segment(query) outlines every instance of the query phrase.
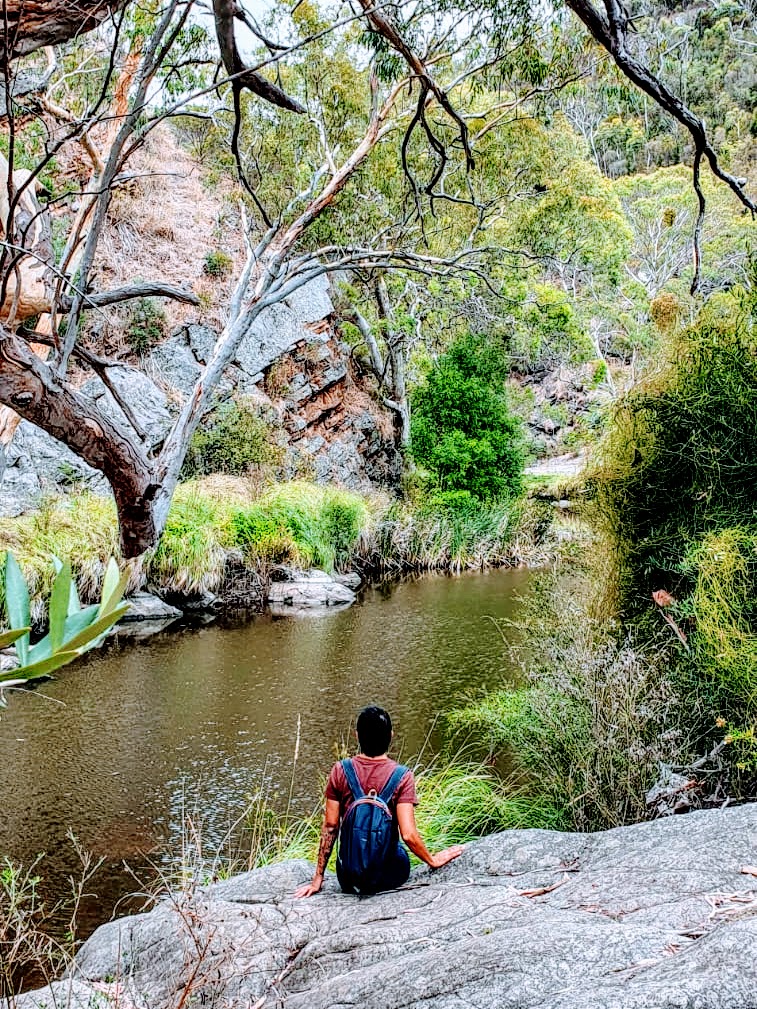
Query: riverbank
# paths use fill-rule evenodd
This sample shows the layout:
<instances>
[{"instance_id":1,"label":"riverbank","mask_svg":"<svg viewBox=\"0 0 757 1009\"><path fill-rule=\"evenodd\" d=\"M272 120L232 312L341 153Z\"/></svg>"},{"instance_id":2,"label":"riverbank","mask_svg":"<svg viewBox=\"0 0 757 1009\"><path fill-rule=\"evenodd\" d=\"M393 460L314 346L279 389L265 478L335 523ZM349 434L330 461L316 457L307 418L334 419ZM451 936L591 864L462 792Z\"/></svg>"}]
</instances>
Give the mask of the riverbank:
<instances>
[{"instance_id":1,"label":"riverbank","mask_svg":"<svg viewBox=\"0 0 757 1009\"><path fill-rule=\"evenodd\" d=\"M360 1005L370 1009L445 1009L465 1003L485 1009L586 1009L682 1009L746 1009L753 1005L757 976L757 870L753 867L756 805L668 818L590 835L537 830L513 830L471 843L459 860L436 872L417 868L404 890L362 900L340 894L332 876L321 894L307 900L293 900L290 892L313 871L307 862L290 862L244 874L205 888L190 888L165 898L149 913L117 920L100 928L81 949L68 979L15 999L16 1009L103 1006L169 1009L192 1002L233 1007L331 1009L336 1005Z\"/></svg>"},{"instance_id":2,"label":"riverbank","mask_svg":"<svg viewBox=\"0 0 757 1009\"><path fill-rule=\"evenodd\" d=\"M542 564L557 552L558 544L549 534L554 510L547 502L523 499L482 506L465 495L443 495L403 503L377 493L369 496L300 481L261 487L246 479L217 476L186 482L176 493L163 537L157 549L130 563L127 596L147 589L182 609L262 609L273 573L282 566L298 569L319 568L329 572L357 571L364 579L432 570L453 571L522 564ZM84 601L96 599L107 558L118 555L118 533L112 500L90 493L74 493L47 501L38 511L0 522L0 551L12 549L30 585L33 618L41 624L54 573L50 555L69 558Z\"/></svg>"}]
</instances>

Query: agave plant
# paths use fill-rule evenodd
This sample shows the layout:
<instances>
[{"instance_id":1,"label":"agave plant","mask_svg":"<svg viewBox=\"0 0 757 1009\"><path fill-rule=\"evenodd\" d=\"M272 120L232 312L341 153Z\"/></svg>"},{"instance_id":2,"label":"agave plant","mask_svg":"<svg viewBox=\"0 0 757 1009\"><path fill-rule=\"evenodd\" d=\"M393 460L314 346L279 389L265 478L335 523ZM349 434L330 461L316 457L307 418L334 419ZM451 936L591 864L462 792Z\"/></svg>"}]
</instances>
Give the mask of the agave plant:
<instances>
[{"instance_id":1,"label":"agave plant","mask_svg":"<svg viewBox=\"0 0 757 1009\"><path fill-rule=\"evenodd\" d=\"M10 630L0 632L0 649L14 646L19 665L9 672L0 672L0 706L5 706L2 689L47 676L100 643L109 629L128 609L128 603L122 603L122 597L128 578L128 573L121 574L115 559L109 559L104 576L100 603L82 607L69 562L64 563L53 557L56 572L49 603L49 629L47 634L33 645L30 640L31 624L29 590L14 555L8 551L5 566L5 611Z\"/></svg>"}]
</instances>

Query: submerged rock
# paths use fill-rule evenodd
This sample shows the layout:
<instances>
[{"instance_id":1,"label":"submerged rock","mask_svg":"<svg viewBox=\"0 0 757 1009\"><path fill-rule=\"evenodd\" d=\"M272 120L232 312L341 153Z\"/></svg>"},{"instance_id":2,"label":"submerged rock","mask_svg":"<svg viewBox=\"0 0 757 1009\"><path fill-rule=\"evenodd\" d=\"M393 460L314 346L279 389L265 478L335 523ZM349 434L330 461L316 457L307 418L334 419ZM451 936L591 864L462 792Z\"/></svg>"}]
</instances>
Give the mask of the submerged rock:
<instances>
[{"instance_id":1,"label":"submerged rock","mask_svg":"<svg viewBox=\"0 0 757 1009\"><path fill-rule=\"evenodd\" d=\"M537 830L515 830L472 842L459 860L436 872L417 868L403 889L363 900L341 894L330 876L321 894L305 900L292 899L291 890L312 875L312 865L301 861L255 870L160 904L152 911L101 926L79 951L72 978L16 999L17 1009L44 1009L65 1003L70 985L75 1005L86 1005L88 989L95 1004L164 1009L186 1002L242 1008L330 1009L356 1005L369 1009L623 1009L750 1009L757 990L757 878L741 870L753 864L757 833L757 804L732 809L703 811L594 834L574 834Z\"/></svg>"}]
</instances>

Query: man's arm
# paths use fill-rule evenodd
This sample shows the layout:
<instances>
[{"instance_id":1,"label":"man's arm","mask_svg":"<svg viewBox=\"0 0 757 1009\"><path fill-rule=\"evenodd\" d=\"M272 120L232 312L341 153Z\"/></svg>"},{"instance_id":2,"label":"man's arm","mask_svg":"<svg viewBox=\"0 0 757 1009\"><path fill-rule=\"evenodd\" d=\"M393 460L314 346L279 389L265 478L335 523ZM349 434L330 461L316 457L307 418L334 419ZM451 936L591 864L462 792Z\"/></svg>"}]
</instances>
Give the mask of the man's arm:
<instances>
[{"instance_id":1,"label":"man's arm","mask_svg":"<svg viewBox=\"0 0 757 1009\"><path fill-rule=\"evenodd\" d=\"M440 868L459 856L464 851L464 846L459 844L453 845L433 855L428 850L418 831L415 819L413 803L398 803L396 809L397 820L401 836L405 844L415 855L432 868Z\"/></svg>"},{"instance_id":2,"label":"man's arm","mask_svg":"<svg viewBox=\"0 0 757 1009\"><path fill-rule=\"evenodd\" d=\"M340 806L338 801L331 799L327 799L325 809L324 817L321 829L320 842L316 870L312 881L299 887L294 893L294 897L307 897L319 892L322 886L325 872L339 829L339 818Z\"/></svg>"}]
</instances>

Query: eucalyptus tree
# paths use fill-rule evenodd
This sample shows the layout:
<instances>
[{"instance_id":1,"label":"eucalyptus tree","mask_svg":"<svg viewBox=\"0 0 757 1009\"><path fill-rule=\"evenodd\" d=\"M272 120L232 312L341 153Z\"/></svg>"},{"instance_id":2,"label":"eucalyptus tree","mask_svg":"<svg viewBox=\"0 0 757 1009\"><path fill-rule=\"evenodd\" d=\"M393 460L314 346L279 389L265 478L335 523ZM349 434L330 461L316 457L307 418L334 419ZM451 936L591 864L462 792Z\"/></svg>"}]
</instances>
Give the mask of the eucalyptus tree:
<instances>
[{"instance_id":1,"label":"eucalyptus tree","mask_svg":"<svg viewBox=\"0 0 757 1009\"><path fill-rule=\"evenodd\" d=\"M261 313L322 273L357 269L398 267L430 275L450 273L477 252L469 247L445 257L414 247L419 230L394 221L392 234L385 228L367 245L362 234L350 241L336 241L325 228L314 244L306 239L360 171L376 147L419 115L411 78L396 71L380 79L369 52L364 52L362 70L355 75L351 114L342 122L339 147L334 144L319 96L311 99L312 78L296 70L307 42L279 43L272 59L300 96L280 100L283 88L265 94L269 118L263 128L275 134L274 117L308 109L315 142L297 178L274 176L275 201L248 179L239 142L243 109L238 80L248 81L248 70L177 97L165 83L183 60L193 0L168 0L152 10L127 8L106 30L105 59L96 67L102 79L93 99L60 128L61 115L54 115L39 162L22 177L14 167L19 138L17 117L12 116L5 190L8 195L3 254L0 344L0 401L56 437L109 478L118 510L124 555L134 556L155 543L162 529L191 437L212 403L215 387ZM202 97L226 88L232 90L232 141L248 200L241 210L248 253L229 301L226 323L205 368L158 453L151 457L140 439L129 406L110 385L132 430L116 425L71 382L72 364L95 369L106 381L111 362L96 356L79 341L82 312L149 293L193 301L193 293L166 287L158 281L104 292L91 290L92 269L113 189L124 175L128 161L151 130ZM103 129L107 146L92 158L92 175L82 195L80 210L62 253L53 251L48 232L48 209L37 203L34 188L44 166L63 144L86 134L90 149ZM452 64L460 43L430 21L426 58L449 65L449 94L463 90L476 66L462 70ZM421 81L425 101L421 113L429 136L433 136L426 106L440 85ZM33 325L40 313L55 321L48 334ZM459 121L464 160L470 160L466 131ZM427 71L415 57L414 85ZM35 344L52 348L47 361L33 350ZM330 24L316 36L334 31ZM262 225L247 217L257 213ZM254 84L255 95L267 90ZM49 122L38 112L36 122Z\"/></svg>"},{"instance_id":2,"label":"eucalyptus tree","mask_svg":"<svg viewBox=\"0 0 757 1009\"><path fill-rule=\"evenodd\" d=\"M60 439L110 479L118 508L125 556L135 555L157 542L189 441L211 401L216 384L260 313L323 272L358 271L370 281L399 266L422 275L446 275L481 256L498 214L496 202L475 191L476 149L512 118L535 111L544 91L573 64L571 49L547 41L559 37L560 10L498 0L409 0L386 7L368 0L325 14L308 7L312 23L261 26L231 0L213 0L216 35L203 87L196 71L204 59L186 49L196 0L157 0L150 4L4 0L4 72L9 154L4 170L5 214L0 281L0 401ZM113 188L123 176L129 159L153 128L183 112L206 118L215 96L230 101L229 144L245 193L247 258L230 299L227 320L205 369L157 456L149 456L136 433L117 426L78 392L70 377L72 360L107 377L109 364L83 347L78 339L83 312L145 293L145 289L91 290L92 267ZM724 168L705 123L646 61L632 10L613 0L566 0L566 4L627 78L689 132L693 145L693 180L699 203L694 239L700 233L705 204L700 175L703 161L749 210L756 209L743 181ZM102 21L96 38L107 41L97 68L100 84L83 108L58 113L33 104L56 71L56 53L21 69L36 81L36 91L20 87L21 70L11 60L91 28ZM74 231L66 238L63 260L51 247L45 211L35 193L42 171L63 144L81 139L93 166ZM408 191L400 209L393 193L381 191L381 179L363 193L371 157L390 149L406 174ZM25 175L15 164L23 118L47 130L42 156ZM350 87L332 111L323 97L333 94L328 65L341 59L355 65ZM275 150L290 132L301 155L297 171L282 172ZM235 31L244 19L262 46L252 62L241 54ZM155 283L153 293L192 300L193 294ZM333 41L307 73L316 46L329 36ZM462 221L470 226L458 246L448 241ZM515 65L529 88L514 90L510 85ZM52 348L48 361L33 351L34 343ZM32 328L39 314L50 316L50 326ZM501 149L503 176L511 152ZM102 129L107 140L101 151L95 142ZM478 281L485 286L489 278L479 269Z\"/></svg>"}]
</instances>

